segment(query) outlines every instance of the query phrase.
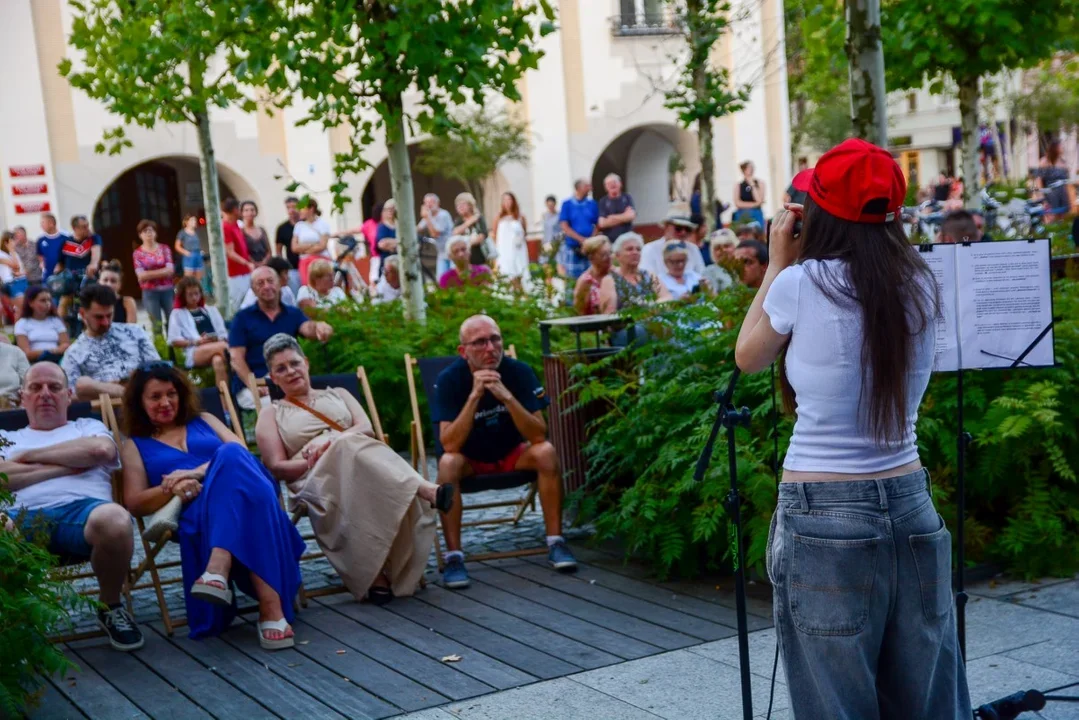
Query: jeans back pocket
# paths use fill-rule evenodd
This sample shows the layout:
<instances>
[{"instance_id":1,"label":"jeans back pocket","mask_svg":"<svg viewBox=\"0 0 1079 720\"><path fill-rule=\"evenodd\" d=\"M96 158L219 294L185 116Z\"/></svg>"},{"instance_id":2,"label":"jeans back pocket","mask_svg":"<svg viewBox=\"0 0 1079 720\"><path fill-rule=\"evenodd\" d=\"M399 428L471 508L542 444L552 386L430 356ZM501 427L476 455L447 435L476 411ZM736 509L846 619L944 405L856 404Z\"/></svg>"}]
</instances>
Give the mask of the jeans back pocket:
<instances>
[{"instance_id":1,"label":"jeans back pocket","mask_svg":"<svg viewBox=\"0 0 1079 720\"><path fill-rule=\"evenodd\" d=\"M937 515L941 527L933 533L909 536L909 541L918 577L922 599L923 611L928 621L935 622L949 614L952 604L951 569L951 536L939 514Z\"/></svg>"},{"instance_id":2,"label":"jeans back pocket","mask_svg":"<svg viewBox=\"0 0 1079 720\"><path fill-rule=\"evenodd\" d=\"M878 549L881 538L847 539L830 539L809 537L795 534L793 540L790 587L790 609L794 625L803 633L815 635L855 635L863 630L868 619L870 599L876 575Z\"/></svg>"}]
</instances>

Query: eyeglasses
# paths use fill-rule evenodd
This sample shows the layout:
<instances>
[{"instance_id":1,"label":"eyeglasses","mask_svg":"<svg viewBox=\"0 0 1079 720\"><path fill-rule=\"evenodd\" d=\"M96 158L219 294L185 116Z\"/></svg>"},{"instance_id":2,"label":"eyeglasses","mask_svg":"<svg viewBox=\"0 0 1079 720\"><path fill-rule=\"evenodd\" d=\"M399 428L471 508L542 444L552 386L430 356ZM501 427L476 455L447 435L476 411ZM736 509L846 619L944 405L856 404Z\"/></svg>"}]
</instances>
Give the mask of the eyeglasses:
<instances>
[{"instance_id":1,"label":"eyeglasses","mask_svg":"<svg viewBox=\"0 0 1079 720\"><path fill-rule=\"evenodd\" d=\"M488 337L481 338L468 342L462 344L474 350L479 350L484 348L489 344L493 347L500 347L504 339L499 335L495 334Z\"/></svg>"}]
</instances>

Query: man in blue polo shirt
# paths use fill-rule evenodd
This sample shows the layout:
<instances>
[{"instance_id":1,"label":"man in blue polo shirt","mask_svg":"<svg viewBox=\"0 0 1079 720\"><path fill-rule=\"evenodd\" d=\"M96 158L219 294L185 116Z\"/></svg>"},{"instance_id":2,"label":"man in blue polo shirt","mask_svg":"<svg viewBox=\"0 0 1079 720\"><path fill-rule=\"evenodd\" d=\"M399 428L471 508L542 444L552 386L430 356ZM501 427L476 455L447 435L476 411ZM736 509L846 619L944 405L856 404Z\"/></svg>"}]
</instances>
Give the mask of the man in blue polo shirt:
<instances>
[{"instance_id":1,"label":"man in blue polo shirt","mask_svg":"<svg viewBox=\"0 0 1079 720\"><path fill-rule=\"evenodd\" d=\"M36 253L42 258L44 266L43 271L43 280L47 280L56 271L65 243L72 241L72 236L59 231L55 215L51 213L44 213L41 217L41 227L44 234L36 240Z\"/></svg>"},{"instance_id":2,"label":"man in blue polo shirt","mask_svg":"<svg viewBox=\"0 0 1079 720\"><path fill-rule=\"evenodd\" d=\"M563 483L557 452L547 438L547 426L542 411L550 404L543 388L530 366L504 355L502 337L497 323L485 314L467 318L460 328L459 358L438 376L431 401L433 418L439 426L439 438L444 450L438 464L438 484L452 483L460 493L460 481L468 476L498 474L519 470L536 471L546 531L549 564L558 571L576 570L576 561L562 536L562 509ZM464 588L470 584L461 549L461 502L456 504L442 516L442 526L447 547L442 583L449 588Z\"/></svg>"},{"instance_id":3,"label":"man in blue polo shirt","mask_svg":"<svg viewBox=\"0 0 1079 720\"><path fill-rule=\"evenodd\" d=\"M232 319L229 334L229 348L232 367L235 374L233 381L233 391L239 404L245 409L256 409L256 404L248 385L249 381L265 377L268 371L263 352L263 344L274 334L285 333L294 337L300 336L325 342L333 335L333 329L328 323L311 320L298 308L282 304L280 300L280 280L276 272L268 266L259 266L251 275L251 287L257 299L256 304L239 311ZM265 388L259 388L264 403L270 401Z\"/></svg>"},{"instance_id":4,"label":"man in blue polo shirt","mask_svg":"<svg viewBox=\"0 0 1079 720\"><path fill-rule=\"evenodd\" d=\"M581 251L582 244L595 234L599 216L598 204L590 196L592 188L591 182L586 179L579 179L574 184L575 195L563 201L559 219L564 238L560 261L566 272L570 297L576 280L589 266L589 261Z\"/></svg>"}]
</instances>

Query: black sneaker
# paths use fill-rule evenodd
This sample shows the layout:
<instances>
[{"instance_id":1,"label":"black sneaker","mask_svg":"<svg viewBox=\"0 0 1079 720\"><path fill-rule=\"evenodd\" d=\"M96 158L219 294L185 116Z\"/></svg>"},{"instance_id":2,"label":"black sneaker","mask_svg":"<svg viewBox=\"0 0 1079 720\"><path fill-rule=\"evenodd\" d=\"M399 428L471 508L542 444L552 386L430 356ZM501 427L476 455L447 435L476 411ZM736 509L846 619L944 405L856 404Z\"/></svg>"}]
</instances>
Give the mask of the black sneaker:
<instances>
[{"instance_id":1,"label":"black sneaker","mask_svg":"<svg viewBox=\"0 0 1079 720\"><path fill-rule=\"evenodd\" d=\"M122 651L132 651L142 648L144 644L143 632L138 628L130 614L121 605L116 607L98 611L98 624L107 635L110 643L114 649Z\"/></svg>"}]
</instances>

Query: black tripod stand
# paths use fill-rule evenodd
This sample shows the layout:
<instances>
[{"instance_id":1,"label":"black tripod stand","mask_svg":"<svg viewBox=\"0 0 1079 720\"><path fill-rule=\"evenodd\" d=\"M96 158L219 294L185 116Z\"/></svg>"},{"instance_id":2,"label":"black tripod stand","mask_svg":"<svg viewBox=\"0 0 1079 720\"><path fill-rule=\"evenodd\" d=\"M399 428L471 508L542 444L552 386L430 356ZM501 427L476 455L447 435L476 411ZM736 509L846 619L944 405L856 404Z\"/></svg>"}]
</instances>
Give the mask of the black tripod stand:
<instances>
[{"instance_id":1,"label":"black tripod stand","mask_svg":"<svg viewBox=\"0 0 1079 720\"><path fill-rule=\"evenodd\" d=\"M736 409L732 404L733 393L741 371L736 367L733 371L725 392L715 394L714 399L718 406L717 414L708 439L699 458L694 476L696 483L702 481L709 465L720 428L726 428L728 450L730 489L726 502L726 507L730 520L734 525L735 548L733 558L735 578L735 590L742 700L744 720L753 720L750 672L743 543L740 513L741 500L738 487L735 448L735 429L740 425L749 427L751 414L747 407Z\"/></svg>"}]
</instances>

